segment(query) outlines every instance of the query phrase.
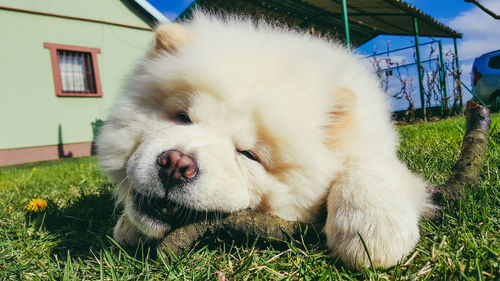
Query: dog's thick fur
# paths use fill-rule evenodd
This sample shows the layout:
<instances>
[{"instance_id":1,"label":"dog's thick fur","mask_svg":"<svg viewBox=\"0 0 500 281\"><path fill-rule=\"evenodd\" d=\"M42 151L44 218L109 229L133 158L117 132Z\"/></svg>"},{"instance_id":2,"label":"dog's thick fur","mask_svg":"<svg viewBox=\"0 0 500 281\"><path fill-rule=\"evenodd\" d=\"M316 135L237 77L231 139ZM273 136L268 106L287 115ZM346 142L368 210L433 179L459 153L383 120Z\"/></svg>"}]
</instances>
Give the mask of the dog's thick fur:
<instances>
[{"instance_id":1,"label":"dog's thick fur","mask_svg":"<svg viewBox=\"0 0 500 281\"><path fill-rule=\"evenodd\" d=\"M368 258L359 236L363 237L374 264L378 266L392 266L411 251L419 238L418 222L423 213L433 207L428 203L424 181L411 173L396 157L398 137L390 121L387 101L371 71L359 58L335 42L300 32L235 17L214 16L198 12L191 21L181 24L168 24L159 26L154 47L129 79L123 93L114 106L98 140L98 154L101 167L115 181L118 202L124 205L124 214L115 228L114 236L117 242L134 245L140 234L160 238L170 230L173 218L161 219L141 211L150 198L190 210L230 212L248 208L276 215L288 220L314 221L321 206L327 206L325 232L329 249L347 264L357 268L368 264ZM173 148L194 158L199 170L193 181L166 187L159 176L158 155ZM190 120L178 121L179 113L187 115ZM255 157L248 157L247 151L252 151Z\"/></svg>"}]
</instances>

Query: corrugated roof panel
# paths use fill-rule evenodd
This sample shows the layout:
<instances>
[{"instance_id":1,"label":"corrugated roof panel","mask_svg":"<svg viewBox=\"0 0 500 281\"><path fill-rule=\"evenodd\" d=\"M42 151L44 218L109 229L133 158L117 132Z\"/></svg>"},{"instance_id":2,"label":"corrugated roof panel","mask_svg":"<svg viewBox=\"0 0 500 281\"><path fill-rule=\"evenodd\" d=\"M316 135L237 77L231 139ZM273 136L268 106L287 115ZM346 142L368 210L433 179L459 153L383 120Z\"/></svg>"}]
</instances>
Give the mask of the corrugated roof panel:
<instances>
[{"instance_id":1,"label":"corrugated roof panel","mask_svg":"<svg viewBox=\"0 0 500 281\"><path fill-rule=\"evenodd\" d=\"M418 18L419 36L440 37L454 37L461 38L462 34L442 24L413 6L399 0L347 0L350 35L353 45L360 45L381 34L414 36L413 17ZM341 4L343 0L198 0L198 5L211 8L236 11L258 17L262 16L275 19L293 26L305 29L313 27L317 31L343 37L344 30Z\"/></svg>"}]
</instances>

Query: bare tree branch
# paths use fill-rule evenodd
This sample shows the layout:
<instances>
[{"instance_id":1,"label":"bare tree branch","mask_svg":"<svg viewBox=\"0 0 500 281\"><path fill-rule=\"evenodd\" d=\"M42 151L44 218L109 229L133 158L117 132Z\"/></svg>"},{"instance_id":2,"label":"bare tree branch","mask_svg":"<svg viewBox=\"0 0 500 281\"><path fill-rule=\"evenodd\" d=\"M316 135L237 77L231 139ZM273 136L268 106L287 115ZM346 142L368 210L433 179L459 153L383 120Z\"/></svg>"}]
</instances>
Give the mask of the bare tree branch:
<instances>
[{"instance_id":1,"label":"bare tree branch","mask_svg":"<svg viewBox=\"0 0 500 281\"><path fill-rule=\"evenodd\" d=\"M500 19L500 15L499 15L492 11L487 8L480 3L476 0L463 0L466 2L475 4L478 7L486 13L495 19L498 20Z\"/></svg>"}]
</instances>

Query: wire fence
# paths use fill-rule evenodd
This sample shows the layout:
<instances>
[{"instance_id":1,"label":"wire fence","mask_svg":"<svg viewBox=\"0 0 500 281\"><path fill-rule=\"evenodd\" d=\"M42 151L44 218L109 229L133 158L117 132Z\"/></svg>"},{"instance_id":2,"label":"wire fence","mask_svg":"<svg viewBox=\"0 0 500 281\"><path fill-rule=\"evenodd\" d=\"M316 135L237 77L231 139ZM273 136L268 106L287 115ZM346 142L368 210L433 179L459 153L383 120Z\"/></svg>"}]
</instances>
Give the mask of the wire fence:
<instances>
[{"instance_id":1,"label":"wire fence","mask_svg":"<svg viewBox=\"0 0 500 281\"><path fill-rule=\"evenodd\" d=\"M459 82L459 71L455 62L455 53L451 50L444 53L440 41L431 41L420 45L423 93L420 92L417 57L415 46L391 50L389 41L387 45L387 50L383 52L376 52L366 57L373 67L374 71L378 77L382 88L391 98L393 110L408 119L414 119L417 111L421 111L423 100L428 116L435 115L447 116L453 114L459 113L461 109L461 86Z\"/></svg>"}]
</instances>

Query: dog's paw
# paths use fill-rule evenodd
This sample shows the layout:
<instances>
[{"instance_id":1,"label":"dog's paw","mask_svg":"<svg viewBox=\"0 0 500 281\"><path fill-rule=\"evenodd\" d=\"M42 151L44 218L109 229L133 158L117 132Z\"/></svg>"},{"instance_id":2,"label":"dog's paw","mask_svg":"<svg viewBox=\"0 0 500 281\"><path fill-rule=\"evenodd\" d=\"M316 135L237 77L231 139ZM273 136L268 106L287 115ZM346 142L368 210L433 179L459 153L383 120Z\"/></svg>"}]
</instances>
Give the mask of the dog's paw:
<instances>
[{"instance_id":1,"label":"dog's paw","mask_svg":"<svg viewBox=\"0 0 500 281\"><path fill-rule=\"evenodd\" d=\"M144 235L137 229L137 227L132 224L127 216L123 214L118 221L114 228L113 237L115 241L122 245L127 246L135 246L138 244L139 240L144 239Z\"/></svg>"},{"instance_id":2,"label":"dog's paw","mask_svg":"<svg viewBox=\"0 0 500 281\"><path fill-rule=\"evenodd\" d=\"M353 268L359 269L364 266L370 267L369 253L372 262L375 267L389 267L396 264L410 252L418 241L419 237L419 232L416 219L412 222L403 218L398 218L389 214L376 216L360 212L349 218L344 218L344 220L327 220L325 231L327 238L327 244L333 256L339 256L345 264Z\"/></svg>"},{"instance_id":3,"label":"dog's paw","mask_svg":"<svg viewBox=\"0 0 500 281\"><path fill-rule=\"evenodd\" d=\"M394 265L412 251L420 236L418 226L418 222L423 213L433 208L428 202L428 196L425 190L425 182L412 174L407 168L396 159L387 156L353 162L348 168L345 173L340 175L334 186L330 190L327 201L328 215L324 230L327 237L327 244L333 255L340 256L343 261L351 267L359 269L365 266L370 266L369 255L374 266L390 267Z\"/></svg>"}]
</instances>

